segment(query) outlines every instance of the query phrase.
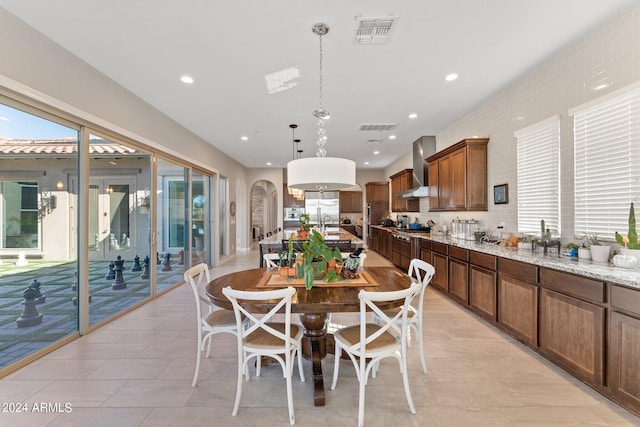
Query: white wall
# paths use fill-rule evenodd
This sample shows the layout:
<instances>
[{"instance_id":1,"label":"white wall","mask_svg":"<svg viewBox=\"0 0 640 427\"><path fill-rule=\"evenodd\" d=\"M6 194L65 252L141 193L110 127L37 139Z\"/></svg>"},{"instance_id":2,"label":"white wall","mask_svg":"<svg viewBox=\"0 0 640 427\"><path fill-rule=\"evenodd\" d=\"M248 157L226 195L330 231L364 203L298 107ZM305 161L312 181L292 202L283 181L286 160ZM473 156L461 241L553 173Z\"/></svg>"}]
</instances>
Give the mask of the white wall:
<instances>
[{"instance_id":1,"label":"white wall","mask_svg":"<svg viewBox=\"0 0 640 427\"><path fill-rule=\"evenodd\" d=\"M505 221L507 231L517 231L516 141L513 135L515 131L533 124L557 114L561 117L561 222L563 241L573 240L574 193L573 188L573 119L566 113L569 109L617 90L640 80L640 8L636 8L611 24L597 32L507 89L442 132L437 135L437 151L441 150L465 138L476 136L491 138L488 147L488 167L489 209L488 213L457 214L440 214L435 222L448 222L455 217L480 219L492 231L500 221ZM494 205L492 197L494 185L509 183L509 203L505 205ZM603 83L609 86L599 91L594 89ZM421 208L423 217L430 216Z\"/></svg>"},{"instance_id":2,"label":"white wall","mask_svg":"<svg viewBox=\"0 0 640 427\"><path fill-rule=\"evenodd\" d=\"M0 86L53 106L61 110L178 157L229 178L230 188L230 200L235 200L237 180L248 182L245 167L132 94L4 10L0 7L0 49L2 53L0 63ZM235 228L229 232L229 239L235 239Z\"/></svg>"}]
</instances>

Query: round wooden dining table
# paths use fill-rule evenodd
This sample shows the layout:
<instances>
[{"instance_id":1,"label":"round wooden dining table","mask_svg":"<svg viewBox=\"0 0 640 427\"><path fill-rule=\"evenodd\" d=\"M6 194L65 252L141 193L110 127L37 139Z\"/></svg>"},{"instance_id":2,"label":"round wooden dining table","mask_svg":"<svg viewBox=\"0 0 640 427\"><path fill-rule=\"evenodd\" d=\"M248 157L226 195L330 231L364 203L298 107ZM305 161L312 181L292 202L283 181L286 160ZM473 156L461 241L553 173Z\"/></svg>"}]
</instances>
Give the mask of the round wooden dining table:
<instances>
[{"instance_id":1,"label":"round wooden dining table","mask_svg":"<svg viewBox=\"0 0 640 427\"><path fill-rule=\"evenodd\" d=\"M365 267L361 275L367 282L360 285L333 283L315 286L308 290L303 286L295 285L296 293L292 296L291 312L300 314L300 319L304 328L303 355L312 362L312 375L314 383L314 406L325 406L325 394L321 360L327 355L327 323L329 313L346 312L357 312L361 309L358 294L361 289L372 291L392 291L404 289L410 286L411 278L404 272L394 267ZM265 290L264 285L270 277L278 274L277 268L266 269L258 268L231 273L217 278L206 285L206 292L215 305L233 311L232 305L222 293L222 289L227 286L239 290ZM256 313L266 313L273 305L268 301L257 303L253 302L245 307L248 311ZM400 306L404 300L397 300L380 307L387 309ZM330 351L334 340L330 338ZM281 287L290 286L286 282Z\"/></svg>"}]
</instances>

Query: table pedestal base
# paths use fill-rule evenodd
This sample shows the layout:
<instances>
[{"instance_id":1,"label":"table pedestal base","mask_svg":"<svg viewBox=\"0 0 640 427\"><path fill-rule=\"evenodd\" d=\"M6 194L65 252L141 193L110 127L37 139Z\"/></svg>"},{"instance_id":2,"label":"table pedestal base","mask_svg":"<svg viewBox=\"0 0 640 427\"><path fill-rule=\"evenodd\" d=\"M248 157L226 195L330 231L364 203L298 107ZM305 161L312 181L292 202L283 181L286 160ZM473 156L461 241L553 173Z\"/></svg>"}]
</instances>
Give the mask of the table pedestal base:
<instances>
[{"instance_id":1,"label":"table pedestal base","mask_svg":"<svg viewBox=\"0 0 640 427\"><path fill-rule=\"evenodd\" d=\"M305 329L303 343L303 356L312 361L312 375L314 383L314 406L325 406L325 394L322 367L322 359L326 356L327 352L326 346L327 318L327 313L300 313L300 319Z\"/></svg>"}]
</instances>

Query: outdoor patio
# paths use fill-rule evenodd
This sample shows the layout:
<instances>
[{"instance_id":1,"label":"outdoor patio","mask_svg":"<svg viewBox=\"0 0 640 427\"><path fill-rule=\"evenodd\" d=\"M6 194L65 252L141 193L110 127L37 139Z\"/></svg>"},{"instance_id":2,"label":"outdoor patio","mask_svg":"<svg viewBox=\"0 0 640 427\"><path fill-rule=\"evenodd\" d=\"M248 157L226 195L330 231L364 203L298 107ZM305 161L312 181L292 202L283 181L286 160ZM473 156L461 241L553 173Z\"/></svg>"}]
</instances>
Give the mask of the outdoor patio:
<instances>
[{"instance_id":1,"label":"outdoor patio","mask_svg":"<svg viewBox=\"0 0 640 427\"><path fill-rule=\"evenodd\" d=\"M16 266L14 261L3 260L0 266L0 368L5 367L77 330L78 312L75 287L77 266L75 262L35 261L30 260L26 266ZM140 278L145 269L141 259L142 271L131 271L133 260L125 260L122 276L126 286L121 289L112 289L113 279L106 279L110 261L91 261L89 268L89 291L91 298L89 306L89 324L94 325L150 296L150 280ZM18 327L17 319L21 317L25 308L23 293L35 279L41 283L40 291L44 297L44 302L35 305L36 312L42 315L41 323L31 326ZM182 281L184 269L177 258L171 262L171 271L162 271L164 265L160 264L156 267L159 292L168 288Z\"/></svg>"}]
</instances>

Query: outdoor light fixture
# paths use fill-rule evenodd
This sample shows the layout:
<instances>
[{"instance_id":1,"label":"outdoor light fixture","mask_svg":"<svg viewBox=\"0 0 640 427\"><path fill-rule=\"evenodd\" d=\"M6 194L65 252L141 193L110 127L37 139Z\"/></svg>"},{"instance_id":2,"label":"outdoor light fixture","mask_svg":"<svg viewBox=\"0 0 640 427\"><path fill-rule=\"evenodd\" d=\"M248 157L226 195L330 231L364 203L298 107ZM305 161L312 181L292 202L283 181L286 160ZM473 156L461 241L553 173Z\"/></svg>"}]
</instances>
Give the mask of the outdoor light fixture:
<instances>
[{"instance_id":1,"label":"outdoor light fixture","mask_svg":"<svg viewBox=\"0 0 640 427\"><path fill-rule=\"evenodd\" d=\"M352 160L332 157L326 157L326 141L325 120L329 118L329 114L322 106L323 82L322 68L323 62L322 37L328 33L329 27L323 23L317 23L312 28L313 33L319 36L319 108L312 113L318 120L316 157L295 159L287 163L287 182L289 187L305 190L337 190L355 186L355 164Z\"/></svg>"}]
</instances>

